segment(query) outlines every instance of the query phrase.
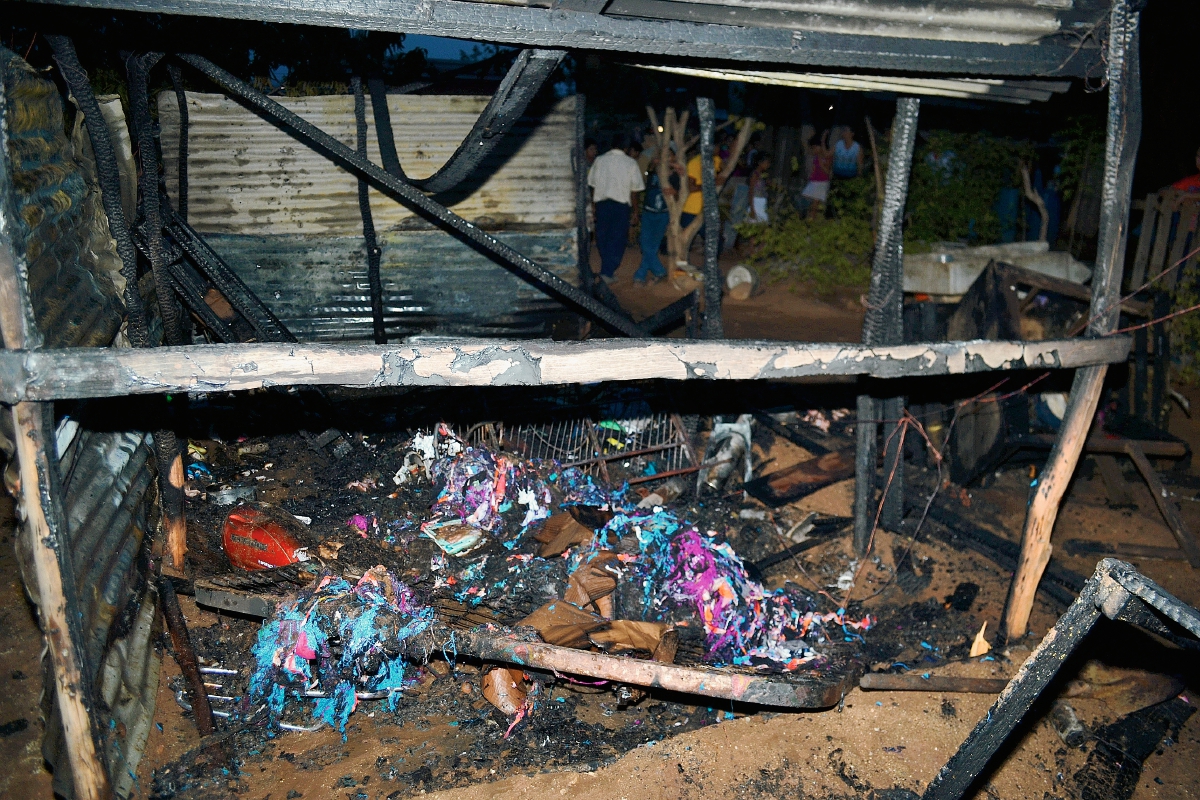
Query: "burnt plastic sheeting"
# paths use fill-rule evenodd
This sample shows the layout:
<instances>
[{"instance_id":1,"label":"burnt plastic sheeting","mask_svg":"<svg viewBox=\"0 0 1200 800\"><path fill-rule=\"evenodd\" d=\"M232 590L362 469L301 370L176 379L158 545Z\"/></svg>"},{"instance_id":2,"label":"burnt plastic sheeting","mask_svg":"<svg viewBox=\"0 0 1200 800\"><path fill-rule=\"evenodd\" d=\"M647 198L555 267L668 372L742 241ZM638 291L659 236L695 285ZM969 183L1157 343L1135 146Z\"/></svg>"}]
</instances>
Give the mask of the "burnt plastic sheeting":
<instances>
[{"instance_id":1,"label":"burnt plastic sheeting","mask_svg":"<svg viewBox=\"0 0 1200 800\"><path fill-rule=\"evenodd\" d=\"M485 251L510 269L541 286L544 291L579 308L612 329L628 336L640 336L640 327L609 309L584 292L428 197L409 183L389 174L377 166L359 157L354 151L331 136L203 57L190 54L178 54L179 58L199 71L219 86L298 139L324 153L339 164L365 178L379 189L443 227L455 232L469 243Z\"/></svg>"},{"instance_id":2,"label":"burnt plastic sheeting","mask_svg":"<svg viewBox=\"0 0 1200 800\"><path fill-rule=\"evenodd\" d=\"M168 262L163 237L163 219L159 180L158 150L152 129L153 124L149 110L148 83L149 72L163 57L162 53L129 54L126 61L131 118L138 149L140 204L149 258L157 287L156 295L167 345L183 345L186 340L181 314L173 292L169 291L169 278L166 272Z\"/></svg>"},{"instance_id":3,"label":"burnt plastic sheeting","mask_svg":"<svg viewBox=\"0 0 1200 800\"><path fill-rule=\"evenodd\" d=\"M176 209L182 218L186 220L188 215L188 130L189 122L187 101L180 68L174 64L168 64L167 68L176 98L179 111L179 123L180 127L178 143L177 176L178 188L176 202Z\"/></svg>"},{"instance_id":4,"label":"burnt plastic sheeting","mask_svg":"<svg viewBox=\"0 0 1200 800\"><path fill-rule=\"evenodd\" d=\"M367 183L360 175L357 182L358 195L368 266L368 280L371 304L374 340L375 344L387 344L387 337L384 327L382 289L380 274L381 251L378 244L369 199L369 188ZM361 159L367 160L367 127L365 115L365 100L361 79L357 76L352 78L356 124L356 152ZM395 156L394 144L389 137L394 164L399 170L399 163ZM391 120L386 120L389 133ZM383 141L381 137L380 146L383 152ZM382 106L386 109L386 97ZM372 97L374 103L375 96L374 91Z\"/></svg>"},{"instance_id":5,"label":"burnt plastic sheeting","mask_svg":"<svg viewBox=\"0 0 1200 800\"><path fill-rule=\"evenodd\" d=\"M430 194L444 193L454 188L474 171L520 117L561 61L566 51L555 50L525 49L519 53L499 87L469 133L450 158L434 175L424 179L415 179L405 175L396 152L384 86L381 80L373 79L368 81L383 166L388 173ZM365 159L365 152L359 154Z\"/></svg>"},{"instance_id":6,"label":"burnt plastic sheeting","mask_svg":"<svg viewBox=\"0 0 1200 800\"><path fill-rule=\"evenodd\" d=\"M386 172L402 180L409 180L403 170L397 154L387 101L385 85L380 78L373 77L368 79L368 88L371 98L373 115L382 165ZM360 149L358 154L365 159L365 153ZM356 95L356 115L358 106L358 100ZM360 186L364 185L361 178Z\"/></svg>"},{"instance_id":7,"label":"burnt plastic sheeting","mask_svg":"<svg viewBox=\"0 0 1200 800\"><path fill-rule=\"evenodd\" d=\"M231 305L254 329L262 341L297 342L296 338L285 325L254 293L207 243L201 235L192 228L182 216L168 209L165 229L170 242L178 246L198 271L221 292Z\"/></svg>"},{"instance_id":8,"label":"burnt plastic sheeting","mask_svg":"<svg viewBox=\"0 0 1200 800\"><path fill-rule=\"evenodd\" d=\"M138 289L137 252L121 203L120 177L114 149L104 120L86 74L81 65L70 37L57 35L47 35L61 74L88 122L87 128L95 159L102 200L112 236L122 263L121 272L126 282L124 298L128 320L127 334L134 347L150 346L146 314Z\"/></svg>"}]
</instances>

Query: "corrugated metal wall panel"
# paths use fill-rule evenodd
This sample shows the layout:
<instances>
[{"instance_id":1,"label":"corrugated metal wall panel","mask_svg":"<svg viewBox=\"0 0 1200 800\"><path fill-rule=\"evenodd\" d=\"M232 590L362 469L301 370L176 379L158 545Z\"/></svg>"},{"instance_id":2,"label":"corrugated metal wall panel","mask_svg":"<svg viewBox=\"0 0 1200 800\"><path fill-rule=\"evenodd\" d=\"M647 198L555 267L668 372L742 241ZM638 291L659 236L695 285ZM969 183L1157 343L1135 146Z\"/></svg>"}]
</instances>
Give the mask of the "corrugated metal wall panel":
<instances>
[{"instance_id":1,"label":"corrugated metal wall panel","mask_svg":"<svg viewBox=\"0 0 1200 800\"><path fill-rule=\"evenodd\" d=\"M123 798L133 791L136 770L152 721L160 658L152 646L157 597L147 584L148 532L156 513L156 467L147 433L87 429L85 407L78 408L85 415L60 428L58 474L52 485L58 485L75 574L71 576L79 596L85 641L80 643L92 674L101 726L109 729L104 752L114 789ZM120 267L98 194L85 130L77 129L69 140L63 129L63 107L57 86L0 46L0 75L7 119L20 121L1 132L0 153L10 163L11 184L0 185L7 206L19 209L13 243L27 261L26 285L35 319L46 347L111 345L125 312L111 273ZM54 791L69 798L73 788L57 707L51 703L42 754L54 769Z\"/></svg>"},{"instance_id":2,"label":"corrugated metal wall panel","mask_svg":"<svg viewBox=\"0 0 1200 800\"><path fill-rule=\"evenodd\" d=\"M548 319L562 311L562 306L474 249L439 231L413 231L384 234L379 240L386 329L390 338L425 332L456 335L531 336L547 335ZM373 338L365 249L361 238L208 235L207 241L301 341L349 341ZM575 230L532 233L496 233L501 239L568 280L577 281Z\"/></svg>"},{"instance_id":3,"label":"corrugated metal wall panel","mask_svg":"<svg viewBox=\"0 0 1200 800\"><path fill-rule=\"evenodd\" d=\"M349 172L232 100L218 94L188 93L189 222L201 233L361 236L362 225L357 202L357 180ZM574 96L550 104L533 104L466 185L438 199L461 216L487 229L575 228L575 201L571 153L575 131ZM418 178L430 175L452 155L488 102L488 97L391 95L388 101L398 154L406 173ZM355 145L355 121L352 95L334 95L299 98L277 98L282 104L353 149ZM158 97L164 165L169 193L177 197L179 114L174 92L163 92ZM383 231L429 226L405 207L373 189L370 196L376 228ZM371 106L367 103L368 157L380 164Z\"/></svg>"}]
</instances>

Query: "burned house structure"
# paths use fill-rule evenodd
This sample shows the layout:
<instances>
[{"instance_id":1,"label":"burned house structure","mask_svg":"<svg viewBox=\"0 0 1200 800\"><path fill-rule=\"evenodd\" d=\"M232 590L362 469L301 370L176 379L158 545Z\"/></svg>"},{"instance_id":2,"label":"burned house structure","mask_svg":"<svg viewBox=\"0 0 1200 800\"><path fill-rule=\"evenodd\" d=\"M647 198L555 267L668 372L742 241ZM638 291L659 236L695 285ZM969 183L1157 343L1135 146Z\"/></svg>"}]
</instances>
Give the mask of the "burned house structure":
<instances>
[{"instance_id":1,"label":"burned house structure","mask_svg":"<svg viewBox=\"0 0 1200 800\"><path fill-rule=\"evenodd\" d=\"M65 133L59 86L0 48L0 397L10 421L8 485L18 499L22 573L46 637L49 710L44 753L62 795L89 798L130 795L153 717L162 654L156 648L161 608L183 664L188 658L171 576L183 577L190 533L185 513L187 434L179 406L221 395L235 413L256 389L287 397L349 390L379 396L431 386L442 392L712 381L769 385L858 378L854 448L841 465L855 474L854 551L865 557L876 526L904 525L904 454L894 435L906 405L899 386L926 378L1032 370L1075 370L1062 424L1030 506L1005 617L1006 636L1021 637L1048 562L1054 516L1085 445L1109 366L1128 361L1133 337L1118 333L1134 159L1139 137L1138 3L1011 0L934 10L897 0L838 3L675 2L624 0L516 4L454 0L309 3L174 0L159 12L452 36L522 47L491 98L392 95L370 79L354 79L352 95L293 99L270 97L201 55L143 51L126 58L129 108L95 96L70 39L46 30L74 113ZM1025 81L1104 76L1109 102L1099 253L1089 291L1070 290L1089 308L1081 336L905 341L901 224L921 101L899 96L862 343L812 343L724 339L715 237L706 250L704 288L641 321L627 316L587 266L581 97L549 101L539 93L568 49L616 51L673 65L999 82L1015 93ZM490 663L774 707L833 706L857 673L802 668L790 677L588 652L482 629L458 630L427 621L396 657L447 650ZM1180 639L1200 634L1200 616L1127 565L1105 560L1063 617L924 796L961 797L1100 614ZM566 425L525 437L479 428L445 433L446 441L530 445L525 457L604 468L614 450ZM652 490L673 476L725 465L729 455L701 463L688 426L655 408L640 450L673 453L658 471L636 478ZM355 591L424 620L379 574L359 574ZM551 340L553 324L579 317L609 336L578 341ZM701 152L713 152L713 102L700 98ZM702 181L708 225L718 227L715 178L707 169ZM63 1L56 5L140 11L133 0ZM176 88L151 98L148 75L164 69ZM202 685L189 695L198 720L212 722ZM1181 549L1196 547L1182 530Z\"/></svg>"}]
</instances>

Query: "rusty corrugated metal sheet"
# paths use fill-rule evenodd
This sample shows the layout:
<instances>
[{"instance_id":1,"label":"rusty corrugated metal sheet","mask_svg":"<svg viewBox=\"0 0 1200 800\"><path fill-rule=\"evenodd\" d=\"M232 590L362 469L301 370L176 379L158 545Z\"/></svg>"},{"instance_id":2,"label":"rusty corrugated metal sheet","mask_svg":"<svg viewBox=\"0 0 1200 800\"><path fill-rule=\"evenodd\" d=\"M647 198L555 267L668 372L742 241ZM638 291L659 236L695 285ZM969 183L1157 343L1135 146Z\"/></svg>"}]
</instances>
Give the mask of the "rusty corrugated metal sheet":
<instances>
[{"instance_id":1,"label":"rusty corrugated metal sheet","mask_svg":"<svg viewBox=\"0 0 1200 800\"><path fill-rule=\"evenodd\" d=\"M459 240L439 231L406 231L383 234L379 237L385 325L389 338L425 333L479 336L546 336L551 318L563 312L563 306ZM208 235L205 239L301 341L365 341L373 337L363 238ZM575 230L495 233L499 238L568 280L577 279Z\"/></svg>"},{"instance_id":2,"label":"rusty corrugated metal sheet","mask_svg":"<svg viewBox=\"0 0 1200 800\"><path fill-rule=\"evenodd\" d=\"M113 431L104 421L92 428L86 423L87 407L83 403L61 420L56 438L58 473L50 481L63 509L74 574L67 576L78 592L84 639L80 644L93 680L100 725L108 730L103 753L116 794L127 798L134 788L136 769L152 723L160 660L152 643L157 603L146 579L149 566L148 533L156 514L156 468L147 433ZM0 102L5 102L6 119L17 123L0 130L0 156L8 162L0 170L0 214L13 208L18 223L3 230L27 266L24 277L33 316L46 347L101 346L112 343L125 311L112 277L120 267L98 194L86 132L77 127L70 138L63 129L63 105L57 86L0 46ZM54 770L54 790L69 798L73 789L58 710L50 691L43 755ZM30 595L40 595L35 584Z\"/></svg>"},{"instance_id":3,"label":"rusty corrugated metal sheet","mask_svg":"<svg viewBox=\"0 0 1200 800\"><path fill-rule=\"evenodd\" d=\"M355 177L330 160L221 94L188 93L189 222L201 233L354 236L362 235ZM487 229L562 229L575 227L575 203L571 151L575 132L574 96L537 108L536 102L485 162L469 185L437 199L465 218ZM430 175L449 158L485 107L487 97L391 95L388 100L398 155L406 173L418 178ZM352 148L356 145L353 97L348 94L299 98L278 98L282 104ZM173 91L158 95L164 165L169 193L177 197L178 109ZM429 226L405 207L372 189L371 202L376 229L383 231ZM369 157L380 164L372 113L368 102Z\"/></svg>"}]
</instances>

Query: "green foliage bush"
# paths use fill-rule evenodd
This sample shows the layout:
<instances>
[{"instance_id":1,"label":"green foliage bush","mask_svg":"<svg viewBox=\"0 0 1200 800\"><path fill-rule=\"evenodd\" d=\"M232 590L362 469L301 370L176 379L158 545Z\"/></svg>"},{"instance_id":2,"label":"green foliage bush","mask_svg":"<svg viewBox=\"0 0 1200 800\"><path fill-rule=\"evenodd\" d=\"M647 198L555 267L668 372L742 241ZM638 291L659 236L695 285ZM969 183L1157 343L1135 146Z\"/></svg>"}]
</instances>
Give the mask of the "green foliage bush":
<instances>
[{"instance_id":1,"label":"green foliage bush","mask_svg":"<svg viewBox=\"0 0 1200 800\"><path fill-rule=\"evenodd\" d=\"M996 243L1000 240L1000 221L995 209L995 203L1002 189L1021 186L1020 160L1033 161L1032 145L983 133L958 133L936 130L929 133L925 142L916 152L910 180L905 226L905 239L926 242L971 240L972 244Z\"/></svg>"},{"instance_id":2,"label":"green foliage bush","mask_svg":"<svg viewBox=\"0 0 1200 800\"><path fill-rule=\"evenodd\" d=\"M1174 318L1168 323L1172 350L1175 356L1171 377L1173 382L1189 386L1200 386L1200 313L1187 313ZM1195 306L1200 303L1200 265L1194 257L1185 265L1172 294L1172 308L1177 311Z\"/></svg>"},{"instance_id":3,"label":"green foliage bush","mask_svg":"<svg viewBox=\"0 0 1200 800\"><path fill-rule=\"evenodd\" d=\"M788 279L812 285L819 293L828 293L839 287L866 287L870 276L870 259L873 241L869 220L849 216L833 219L821 218L810 220L799 217L794 211L786 210L770 225L743 224L737 227L738 233L751 243L752 250L749 261L759 267L765 279L776 281Z\"/></svg>"}]
</instances>

